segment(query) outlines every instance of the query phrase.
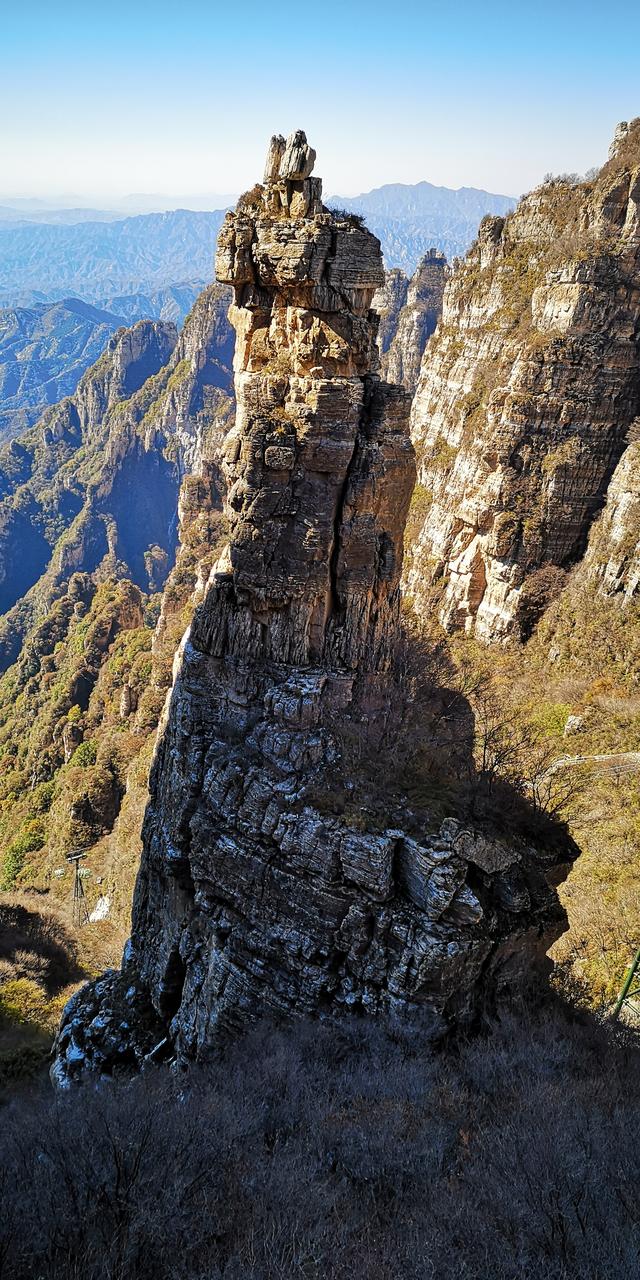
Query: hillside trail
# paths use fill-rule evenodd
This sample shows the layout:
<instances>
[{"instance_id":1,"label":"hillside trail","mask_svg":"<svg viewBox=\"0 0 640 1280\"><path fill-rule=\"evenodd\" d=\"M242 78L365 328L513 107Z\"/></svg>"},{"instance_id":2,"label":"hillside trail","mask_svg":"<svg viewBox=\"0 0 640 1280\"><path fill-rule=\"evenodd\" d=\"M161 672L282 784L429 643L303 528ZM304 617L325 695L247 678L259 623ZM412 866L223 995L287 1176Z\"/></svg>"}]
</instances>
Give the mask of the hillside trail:
<instances>
[{"instance_id":1,"label":"hillside trail","mask_svg":"<svg viewBox=\"0 0 640 1280\"><path fill-rule=\"evenodd\" d=\"M544 776L548 777L565 768L578 766L584 764L604 764L610 766L612 771L619 768L622 773L631 772L640 768L640 751L632 751L630 752L618 752L598 754L567 756L560 757L549 767Z\"/></svg>"}]
</instances>

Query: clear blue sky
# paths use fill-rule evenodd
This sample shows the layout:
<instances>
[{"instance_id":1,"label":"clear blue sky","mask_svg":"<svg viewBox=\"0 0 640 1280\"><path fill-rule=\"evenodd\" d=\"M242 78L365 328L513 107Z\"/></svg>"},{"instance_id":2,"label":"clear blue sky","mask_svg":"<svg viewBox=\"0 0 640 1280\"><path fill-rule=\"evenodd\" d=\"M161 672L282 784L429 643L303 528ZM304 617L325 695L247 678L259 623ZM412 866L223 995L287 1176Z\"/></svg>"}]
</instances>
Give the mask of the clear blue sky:
<instances>
[{"instance_id":1,"label":"clear blue sky","mask_svg":"<svg viewBox=\"0 0 640 1280\"><path fill-rule=\"evenodd\" d=\"M325 193L353 194L386 182L427 180L449 186L473 185L516 195L539 181L546 171L582 171L603 160L616 122L640 114L640 3L597 4L572 0L445 2L391 0L384 7L355 0L233 1L59 0L13 0L4 6L0 34L0 194L41 195L69 192L105 199L133 192L199 193L238 191L259 179L269 134L303 126L318 153L317 171L325 180Z\"/></svg>"}]
</instances>

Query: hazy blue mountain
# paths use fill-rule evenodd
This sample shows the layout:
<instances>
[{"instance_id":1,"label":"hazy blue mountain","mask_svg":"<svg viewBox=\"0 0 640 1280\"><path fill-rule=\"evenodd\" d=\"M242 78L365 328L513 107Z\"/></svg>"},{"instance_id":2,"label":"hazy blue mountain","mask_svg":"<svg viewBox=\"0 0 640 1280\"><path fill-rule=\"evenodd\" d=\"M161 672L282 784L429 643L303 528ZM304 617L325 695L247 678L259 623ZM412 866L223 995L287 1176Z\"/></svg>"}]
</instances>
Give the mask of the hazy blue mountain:
<instances>
[{"instance_id":1,"label":"hazy blue mountain","mask_svg":"<svg viewBox=\"0 0 640 1280\"><path fill-rule=\"evenodd\" d=\"M28 308L18 307L0 310L0 441L12 439L36 421L45 407L74 392L82 374L100 356L113 332L130 321L108 311L99 309L77 299L71 298L47 305L40 303Z\"/></svg>"},{"instance_id":2,"label":"hazy blue mountain","mask_svg":"<svg viewBox=\"0 0 640 1280\"><path fill-rule=\"evenodd\" d=\"M441 250L449 260L466 252L475 237L480 220L486 213L503 214L515 207L515 199L473 188L450 189L422 182L414 185L389 184L354 197L332 196L327 204L335 208L343 208L363 215L369 228L380 238L387 267L402 267L409 275L414 272L421 257L433 246Z\"/></svg>"},{"instance_id":3,"label":"hazy blue mountain","mask_svg":"<svg viewBox=\"0 0 640 1280\"><path fill-rule=\"evenodd\" d=\"M145 214L180 210L208 212L233 206L237 199L237 193L214 193L176 196L176 195L136 193L114 199L108 208L94 207L83 202L81 196L76 196L72 202L60 200L57 204L42 199L30 198L0 197L0 221L73 224L83 222L123 220L128 217Z\"/></svg>"},{"instance_id":4,"label":"hazy blue mountain","mask_svg":"<svg viewBox=\"0 0 640 1280\"><path fill-rule=\"evenodd\" d=\"M174 322L180 328L198 296L211 280L204 279L185 281L169 285L150 294L139 293L129 294L107 294L99 300L99 305L125 318L128 326L140 319L150 318Z\"/></svg>"},{"instance_id":5,"label":"hazy blue mountain","mask_svg":"<svg viewBox=\"0 0 640 1280\"><path fill-rule=\"evenodd\" d=\"M22 209L0 203L0 223L25 224L23 223L72 224L90 221L106 221L123 220L123 211L92 209L94 208L32 208Z\"/></svg>"},{"instance_id":6,"label":"hazy blue mountain","mask_svg":"<svg viewBox=\"0 0 640 1280\"><path fill-rule=\"evenodd\" d=\"M178 211L142 215L111 222L89 222L72 225L55 225L28 222L0 223L0 295L6 302L30 289L48 294L57 289L94 303L107 295L144 293L151 294L180 280L212 279L215 239L224 215L224 211L203 212Z\"/></svg>"},{"instance_id":7,"label":"hazy blue mountain","mask_svg":"<svg viewBox=\"0 0 640 1280\"><path fill-rule=\"evenodd\" d=\"M140 319L151 318L173 321L180 328L196 298L209 281L203 279L176 282L149 293L100 293L92 302L98 309L111 312L130 325ZM46 291L34 289L19 290L0 290L0 308L11 309L32 309L40 306L69 300L64 289L53 289Z\"/></svg>"},{"instance_id":8,"label":"hazy blue mountain","mask_svg":"<svg viewBox=\"0 0 640 1280\"><path fill-rule=\"evenodd\" d=\"M144 214L111 221L85 221L72 224L0 220L0 303L18 305L33 292L43 301L72 295L125 313L129 322L143 314L182 320L185 310L180 299L164 300L156 310L140 309L136 301L118 306L114 299L141 296L150 299L180 281L201 283L212 279L215 238L224 217L224 211L201 212L181 209L168 212ZM515 204L511 198L466 187L456 191L424 182L411 186L394 183L354 197L333 197L328 203L364 214L368 225L380 237L387 266L400 266L410 275L425 252L435 245L450 259L465 252L475 236L480 219L486 213L505 213ZM175 306L177 310L162 312L162 306Z\"/></svg>"},{"instance_id":9,"label":"hazy blue mountain","mask_svg":"<svg viewBox=\"0 0 640 1280\"><path fill-rule=\"evenodd\" d=\"M0 309L0 441L13 438L37 420L45 407L74 392L82 374L101 354L111 334L119 327L132 325L143 318L172 322L180 328L207 281L188 281L173 284L149 294L108 294L94 306L80 299L44 297L40 291L25 292L15 306Z\"/></svg>"}]
</instances>

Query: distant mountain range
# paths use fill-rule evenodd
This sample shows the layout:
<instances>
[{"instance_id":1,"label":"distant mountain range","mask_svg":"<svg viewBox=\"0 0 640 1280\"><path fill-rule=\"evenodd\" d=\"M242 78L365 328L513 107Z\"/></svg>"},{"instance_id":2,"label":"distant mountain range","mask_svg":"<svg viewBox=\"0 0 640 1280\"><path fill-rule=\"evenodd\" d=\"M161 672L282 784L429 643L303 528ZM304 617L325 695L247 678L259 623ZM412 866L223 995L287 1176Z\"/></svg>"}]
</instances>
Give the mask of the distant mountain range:
<instances>
[{"instance_id":1,"label":"distant mountain range","mask_svg":"<svg viewBox=\"0 0 640 1280\"><path fill-rule=\"evenodd\" d=\"M204 286L204 282L189 282L168 287L150 295L140 294L109 296L99 308L75 297L47 303L35 297L23 299L28 304L0 310L0 442L14 438L36 421L46 407L73 393L83 373L102 353L110 337L117 329L147 318L170 321L180 326Z\"/></svg>"},{"instance_id":2,"label":"distant mountain range","mask_svg":"<svg viewBox=\"0 0 640 1280\"><path fill-rule=\"evenodd\" d=\"M25 222L0 224L0 303L10 305L27 290L36 290L47 296L58 290L95 304L99 299L118 294L149 294L183 280L212 279L215 240L225 211L201 212L177 210L172 212L142 215L111 222L98 221L64 225Z\"/></svg>"},{"instance_id":3,"label":"distant mountain range","mask_svg":"<svg viewBox=\"0 0 640 1280\"><path fill-rule=\"evenodd\" d=\"M473 188L464 187L457 190L435 186L425 181L414 185L389 184L355 197L332 196L327 203L334 208L341 208L364 215L368 227L380 238L387 267L402 267L409 275L414 272L421 257L432 247L439 249L449 259L464 255L475 238L479 223L485 214L505 214L515 206L515 199Z\"/></svg>"},{"instance_id":4,"label":"distant mountain range","mask_svg":"<svg viewBox=\"0 0 640 1280\"><path fill-rule=\"evenodd\" d=\"M52 221L56 210L0 210L0 212L0 304L14 306L37 297L40 302L75 296L97 306L120 296L149 295L174 286L176 281L208 281L212 279L214 245L225 211L201 212L183 209L114 219L113 211L58 210L61 221ZM413 186L388 185L356 197L331 197L328 204L362 213L371 229L380 237L387 266L399 266L411 274L424 253L433 246L450 258L465 253L475 236L480 219L487 213L505 213L515 204L511 198L465 187L457 191L423 182ZM39 219L14 221L6 213L15 217ZM94 220L84 220L88 212Z\"/></svg>"},{"instance_id":5,"label":"distant mountain range","mask_svg":"<svg viewBox=\"0 0 640 1280\"><path fill-rule=\"evenodd\" d=\"M0 310L0 440L13 438L35 421L44 408L74 391L81 375L100 356L112 333L127 322L122 318L96 308L78 299L68 299L48 306L40 304L29 308L15 308Z\"/></svg>"},{"instance_id":6,"label":"distant mountain range","mask_svg":"<svg viewBox=\"0 0 640 1280\"><path fill-rule=\"evenodd\" d=\"M36 223L56 224L61 223L73 224L91 221L99 221L104 222L122 220L125 215L122 212L89 208L63 209L36 208L20 209L0 203L0 224L7 223L15 224Z\"/></svg>"},{"instance_id":7,"label":"distant mountain range","mask_svg":"<svg viewBox=\"0 0 640 1280\"><path fill-rule=\"evenodd\" d=\"M172 195L137 193L111 201L106 209L89 205L78 195L66 198L60 197L57 202L42 199L0 196L0 221L60 223L75 223L89 221L114 221L137 215L170 211L180 208L203 212L230 207L235 204L238 195L218 193L178 196Z\"/></svg>"}]
</instances>

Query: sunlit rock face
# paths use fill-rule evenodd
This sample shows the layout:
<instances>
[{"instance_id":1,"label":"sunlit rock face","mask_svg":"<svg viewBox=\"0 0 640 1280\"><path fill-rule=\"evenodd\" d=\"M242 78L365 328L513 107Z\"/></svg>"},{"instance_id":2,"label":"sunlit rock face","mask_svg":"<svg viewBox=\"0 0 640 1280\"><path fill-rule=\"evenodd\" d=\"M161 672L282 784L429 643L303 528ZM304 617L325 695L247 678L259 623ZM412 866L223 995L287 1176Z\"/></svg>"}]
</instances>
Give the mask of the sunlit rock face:
<instances>
[{"instance_id":1,"label":"sunlit rock face","mask_svg":"<svg viewBox=\"0 0 640 1280\"><path fill-rule=\"evenodd\" d=\"M386 753L402 730L402 685L393 662L399 631L403 531L415 475L407 391L380 381L372 297L384 280L379 242L355 219L326 211L304 133L270 143L264 182L242 197L219 233L216 277L234 289L236 423L222 451L230 537L176 658L173 688L159 735L143 832L144 851L135 894L132 935L121 970L86 988L68 1009L57 1042L56 1079L64 1082L85 1069L109 1071L155 1053L200 1060L228 1034L261 1015L333 1016L347 1012L410 1016L428 1009L440 1026L469 1018L518 938L536 938L562 916L533 853L478 836L451 819L425 828L421 840L391 822L386 830L368 828L367 813L331 817L323 803L338 781L350 787L344 735L356 736L362 750L379 759L383 788Z\"/></svg>"},{"instance_id":2,"label":"sunlit rock face","mask_svg":"<svg viewBox=\"0 0 640 1280\"><path fill-rule=\"evenodd\" d=\"M463 629L487 643L527 635L567 570L583 555L592 523L602 507L608 484L624 450L630 426L640 411L640 120L619 130L608 164L590 181L554 180L527 195L508 218L485 217L476 243L445 289L442 322L426 350L412 413L412 437L416 448L425 517L407 575L408 589L420 608L432 608L433 584L439 584L440 619L448 629Z\"/></svg>"}]
</instances>

